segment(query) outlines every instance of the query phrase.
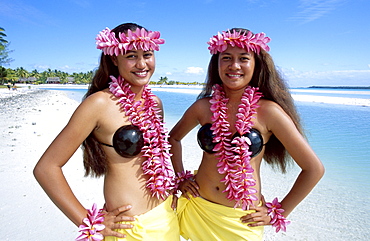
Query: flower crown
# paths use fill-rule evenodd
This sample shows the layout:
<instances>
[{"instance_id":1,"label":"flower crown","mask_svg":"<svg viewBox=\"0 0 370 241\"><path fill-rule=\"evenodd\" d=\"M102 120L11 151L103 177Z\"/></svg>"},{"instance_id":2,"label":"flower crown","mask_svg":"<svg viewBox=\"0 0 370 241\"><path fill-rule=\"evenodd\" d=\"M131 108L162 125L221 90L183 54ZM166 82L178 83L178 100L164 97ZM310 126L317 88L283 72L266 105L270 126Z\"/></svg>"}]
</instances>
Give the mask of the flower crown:
<instances>
[{"instance_id":1,"label":"flower crown","mask_svg":"<svg viewBox=\"0 0 370 241\"><path fill-rule=\"evenodd\" d=\"M137 28L134 32L128 29L127 34L123 33L118 33L119 39L116 38L115 33L108 28L106 28L99 33L96 38L97 49L101 49L106 55L114 55L125 54L129 50L136 49L141 49L145 51L154 50L159 51L159 44L163 44L165 41L164 39L160 39L160 32L156 31L147 31L143 28Z\"/></svg>"},{"instance_id":2,"label":"flower crown","mask_svg":"<svg viewBox=\"0 0 370 241\"><path fill-rule=\"evenodd\" d=\"M266 36L262 31L262 33L254 34L248 30L248 33L244 32L242 33L238 32L234 29L232 33L229 29L228 32L222 31L222 33L218 32L218 35L214 35L209 42L206 42L210 45L208 48L211 54L215 54L218 52L224 52L227 48L228 44L233 47L237 46L238 47L247 49L247 51L252 51L259 54L261 48L266 51L269 51L270 49L267 43L270 42L270 38Z\"/></svg>"}]
</instances>

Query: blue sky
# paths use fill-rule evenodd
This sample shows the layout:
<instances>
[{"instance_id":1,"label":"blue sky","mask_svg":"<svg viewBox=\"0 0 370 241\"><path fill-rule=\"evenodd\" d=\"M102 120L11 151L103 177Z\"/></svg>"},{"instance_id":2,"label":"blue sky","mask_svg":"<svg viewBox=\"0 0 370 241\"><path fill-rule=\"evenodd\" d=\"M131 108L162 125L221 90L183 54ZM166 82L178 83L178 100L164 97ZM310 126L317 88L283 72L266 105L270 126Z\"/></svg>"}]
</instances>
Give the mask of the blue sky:
<instances>
[{"instance_id":1,"label":"blue sky","mask_svg":"<svg viewBox=\"0 0 370 241\"><path fill-rule=\"evenodd\" d=\"M297 1L275 0L196 0L179 1L169 0L156 1L152 0L113 0L107 1L85 0L33 0L0 0L0 26L4 28L10 42L11 56L14 60L8 67L12 68L23 67L29 71L35 69L43 71L49 68L61 70L69 73L90 71L97 67L100 54L95 45L95 36L106 27L112 28L124 22L135 22L151 30L159 31L166 42L156 54L157 68L152 80L156 81L162 76L166 76L171 80L187 82L204 82L210 56L206 42L219 31L237 27L247 28L256 33L263 32L272 39L269 45L273 59L291 87L303 87L313 85L351 85L370 86L370 0L303 0Z\"/></svg>"}]
</instances>

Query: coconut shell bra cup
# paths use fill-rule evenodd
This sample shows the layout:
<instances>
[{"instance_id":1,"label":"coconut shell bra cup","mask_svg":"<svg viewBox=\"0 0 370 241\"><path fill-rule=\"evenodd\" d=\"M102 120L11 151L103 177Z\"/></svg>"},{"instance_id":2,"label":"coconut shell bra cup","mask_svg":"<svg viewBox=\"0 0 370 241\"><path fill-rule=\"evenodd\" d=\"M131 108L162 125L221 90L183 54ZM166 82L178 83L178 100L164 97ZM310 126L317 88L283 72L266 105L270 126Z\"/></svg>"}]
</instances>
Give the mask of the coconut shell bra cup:
<instances>
[{"instance_id":1,"label":"coconut shell bra cup","mask_svg":"<svg viewBox=\"0 0 370 241\"><path fill-rule=\"evenodd\" d=\"M213 154L211 153L216 153L213 149L216 145L218 143L213 142L213 140L215 136L212 131L211 128L212 124L208 123L207 123L200 128L197 134L198 142L198 143L202 150L203 150L208 153ZM250 141L249 150L253 153L249 156L252 158L260 153L264 145L262 136L258 130L254 128L252 128L249 132L244 134L243 136L249 139ZM232 137L233 140L236 137L240 137L240 133L235 133Z\"/></svg>"},{"instance_id":2,"label":"coconut shell bra cup","mask_svg":"<svg viewBox=\"0 0 370 241\"><path fill-rule=\"evenodd\" d=\"M144 145L144 141L143 134L139 127L132 125L127 125L120 127L115 133L112 139L112 145L104 143L99 143L101 144L109 147L113 147L117 153L121 156L126 158L133 157L137 155L141 152L142 148Z\"/></svg>"}]
</instances>

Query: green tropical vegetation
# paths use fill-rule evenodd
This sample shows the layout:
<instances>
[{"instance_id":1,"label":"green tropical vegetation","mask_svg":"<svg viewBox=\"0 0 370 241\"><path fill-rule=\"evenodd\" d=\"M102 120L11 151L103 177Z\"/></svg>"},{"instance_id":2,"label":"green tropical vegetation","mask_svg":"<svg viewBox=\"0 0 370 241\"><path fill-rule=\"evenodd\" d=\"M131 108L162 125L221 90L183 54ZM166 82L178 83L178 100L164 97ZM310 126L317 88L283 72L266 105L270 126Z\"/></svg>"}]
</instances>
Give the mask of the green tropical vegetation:
<instances>
[{"instance_id":1,"label":"green tropical vegetation","mask_svg":"<svg viewBox=\"0 0 370 241\"><path fill-rule=\"evenodd\" d=\"M61 84L89 84L95 72L92 71L76 73L72 73L72 74L55 69L55 70L50 69L50 68L42 72L35 69L30 72L23 68L24 67L19 67L15 69L7 68L3 67L13 61L8 55L13 51L9 49L9 42L5 39L7 36L4 28L0 27L0 86L9 83L13 84L17 83L38 84L56 83ZM150 84L167 85L197 85L200 84L196 82L190 83L186 83L177 81L169 80L168 77L160 77L158 81L151 81Z\"/></svg>"},{"instance_id":2,"label":"green tropical vegetation","mask_svg":"<svg viewBox=\"0 0 370 241\"><path fill-rule=\"evenodd\" d=\"M94 71L82 72L69 74L69 73L58 70L51 70L50 68L42 72L35 69L30 72L25 69L21 67L15 69L7 68L0 66L0 82L2 85L9 82L13 84L14 83L41 84L55 83L62 84L89 84L94 74ZM171 80L168 79L168 77L160 77L158 81L150 81L150 85L201 85L201 83L195 82L190 83Z\"/></svg>"},{"instance_id":3,"label":"green tropical vegetation","mask_svg":"<svg viewBox=\"0 0 370 241\"><path fill-rule=\"evenodd\" d=\"M1 27L0 28L0 45L2 46L8 43L9 42L5 39L6 35L4 32L5 32L5 29Z\"/></svg>"},{"instance_id":4,"label":"green tropical vegetation","mask_svg":"<svg viewBox=\"0 0 370 241\"><path fill-rule=\"evenodd\" d=\"M4 38L8 35L5 34L5 29L1 27L0 28L0 78L4 78L4 74L6 74L6 72L3 68L3 64L4 65L8 64L14 60L10 58L9 55L12 51L8 49L10 43Z\"/></svg>"}]
</instances>

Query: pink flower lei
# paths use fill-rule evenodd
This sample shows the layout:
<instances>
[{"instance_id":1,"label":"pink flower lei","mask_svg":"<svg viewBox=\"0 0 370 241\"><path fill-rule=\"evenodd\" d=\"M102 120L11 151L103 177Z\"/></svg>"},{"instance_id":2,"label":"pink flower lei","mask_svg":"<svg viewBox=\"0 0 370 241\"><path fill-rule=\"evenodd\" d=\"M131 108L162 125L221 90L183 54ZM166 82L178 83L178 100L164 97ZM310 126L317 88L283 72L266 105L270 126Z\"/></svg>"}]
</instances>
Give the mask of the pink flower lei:
<instances>
[{"instance_id":1,"label":"pink flower lei","mask_svg":"<svg viewBox=\"0 0 370 241\"><path fill-rule=\"evenodd\" d=\"M100 241L104 239L103 235L98 231L102 231L105 227L106 226L102 224L104 220L104 214L102 213L102 209L97 209L97 207L96 203L94 203L92 209L87 209L88 213L86 218L83 219L83 223L79 227L79 232L81 232L81 234L74 240L79 241Z\"/></svg>"},{"instance_id":2,"label":"pink flower lei","mask_svg":"<svg viewBox=\"0 0 370 241\"><path fill-rule=\"evenodd\" d=\"M286 210L282 209L282 205L278 202L278 198L276 198L271 202L266 203L266 205L268 208L268 214L271 218L271 220L270 222L275 229L276 233L280 231L281 230L285 232L286 232L286 226L290 224L290 221L289 221L281 214Z\"/></svg>"},{"instance_id":3,"label":"pink flower lei","mask_svg":"<svg viewBox=\"0 0 370 241\"><path fill-rule=\"evenodd\" d=\"M118 34L119 38L117 39L114 32L112 32L108 27L99 33L96 38L97 49L99 49L103 51L105 55L114 55L125 54L129 50L136 49L141 49L145 51L154 50L159 51L159 44L163 44L165 41L164 39L160 39L160 32L156 31L147 31L143 28L137 28L134 32L128 29L127 34L123 33Z\"/></svg>"},{"instance_id":4,"label":"pink flower lei","mask_svg":"<svg viewBox=\"0 0 370 241\"><path fill-rule=\"evenodd\" d=\"M249 150L250 141L247 137L243 137L244 134L249 132L253 124L252 120L253 116L256 112L257 104L263 93L258 92L258 88L248 86L242 95L241 102L238 107L237 119L235 127L240 136L231 140L232 133L229 130L230 124L227 120L227 106L228 98L226 98L225 93L222 86L216 84L213 88L214 92L210 101L213 114L212 120L213 122L211 129L215 136L213 141L217 143L213 150L217 152L216 155L219 161L217 165L219 174L227 174L221 181L225 183L226 188L223 192L228 192L227 198L230 200L235 200L235 207L241 206L243 210L248 210L251 205L254 206L253 201L259 200L256 195L257 191L254 187L256 183L253 177L253 169L250 164L250 157L251 153Z\"/></svg>"},{"instance_id":5,"label":"pink flower lei","mask_svg":"<svg viewBox=\"0 0 370 241\"><path fill-rule=\"evenodd\" d=\"M110 77L112 81L109 85L110 90L118 99L122 109L133 125L138 126L143 133L144 141L144 146L141 151L143 157L147 158L142 164L143 173L151 177L147 180L146 187L152 192L152 196L164 199L168 197L174 185L173 181L174 173L170 164L170 158L171 154L169 152L171 146L168 141L168 136L163 123L162 118L159 114L160 110L154 99L150 89L145 86L141 97L144 99L144 106L141 108L141 101L134 101L135 95L131 90L131 86L126 82L126 84L121 76L118 77L118 81L115 77L111 76Z\"/></svg>"},{"instance_id":6,"label":"pink flower lei","mask_svg":"<svg viewBox=\"0 0 370 241\"><path fill-rule=\"evenodd\" d=\"M208 43L209 45L208 49L209 49L211 54L215 54L218 52L223 52L227 49L227 45L234 46L247 49L247 51L252 51L259 54L261 48L266 51L269 51L270 49L267 43L270 42L270 38L263 33L254 34L250 31L247 33L242 33L235 31L234 29L232 33L229 29L228 32L222 31L222 33L218 32L218 34L213 36Z\"/></svg>"}]
</instances>

